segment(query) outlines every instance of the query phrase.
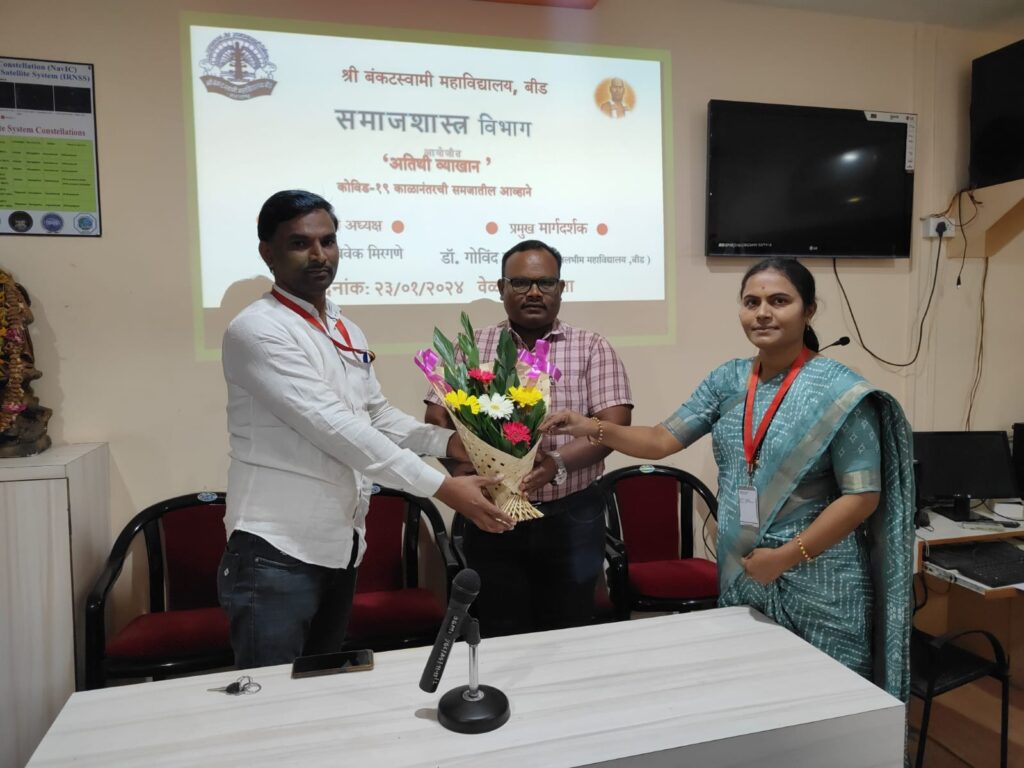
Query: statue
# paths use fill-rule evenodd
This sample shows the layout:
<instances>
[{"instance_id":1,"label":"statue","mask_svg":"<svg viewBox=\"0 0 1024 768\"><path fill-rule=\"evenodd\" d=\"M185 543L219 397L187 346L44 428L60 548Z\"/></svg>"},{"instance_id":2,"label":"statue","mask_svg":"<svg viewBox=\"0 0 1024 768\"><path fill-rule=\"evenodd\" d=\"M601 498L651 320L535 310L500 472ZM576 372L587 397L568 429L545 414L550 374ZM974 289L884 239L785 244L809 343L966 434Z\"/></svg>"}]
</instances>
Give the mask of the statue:
<instances>
[{"instance_id":1,"label":"statue","mask_svg":"<svg viewBox=\"0 0 1024 768\"><path fill-rule=\"evenodd\" d=\"M10 274L0 268L0 458L21 457L37 454L51 446L51 439L46 433L48 421L52 413L51 409L40 406L37 398L31 392L31 382L43 375L35 368L33 348L27 327L33 320L28 294L22 286L16 283Z\"/></svg>"}]
</instances>

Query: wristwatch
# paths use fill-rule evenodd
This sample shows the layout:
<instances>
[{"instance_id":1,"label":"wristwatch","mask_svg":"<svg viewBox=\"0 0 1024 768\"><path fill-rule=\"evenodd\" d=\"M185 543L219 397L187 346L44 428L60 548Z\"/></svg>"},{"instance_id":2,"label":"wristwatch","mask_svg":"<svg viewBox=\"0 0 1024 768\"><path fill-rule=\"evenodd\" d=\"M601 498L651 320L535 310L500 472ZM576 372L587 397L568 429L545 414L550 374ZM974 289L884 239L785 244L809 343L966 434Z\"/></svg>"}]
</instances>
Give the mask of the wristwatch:
<instances>
[{"instance_id":1,"label":"wristwatch","mask_svg":"<svg viewBox=\"0 0 1024 768\"><path fill-rule=\"evenodd\" d=\"M562 485L567 480L567 471L566 466L560 454L555 451L549 451L548 454L553 460L556 467L556 471L554 476L550 482L551 485L558 486Z\"/></svg>"}]
</instances>

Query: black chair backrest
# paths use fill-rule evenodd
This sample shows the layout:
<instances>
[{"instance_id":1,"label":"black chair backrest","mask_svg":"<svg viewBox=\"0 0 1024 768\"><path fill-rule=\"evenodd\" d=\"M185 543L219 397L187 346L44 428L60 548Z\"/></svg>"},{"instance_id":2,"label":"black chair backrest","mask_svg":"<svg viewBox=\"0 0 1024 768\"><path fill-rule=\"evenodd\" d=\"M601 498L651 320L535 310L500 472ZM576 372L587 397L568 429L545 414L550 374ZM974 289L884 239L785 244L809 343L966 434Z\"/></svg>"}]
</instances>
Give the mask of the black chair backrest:
<instances>
[{"instance_id":1,"label":"black chair backrest","mask_svg":"<svg viewBox=\"0 0 1024 768\"><path fill-rule=\"evenodd\" d=\"M425 517L440 548L448 549L448 537L442 516L430 500L400 490L377 486L372 496L367 521L367 552L361 564L357 588L358 592L380 591L417 587L419 579L419 546L421 517Z\"/></svg>"},{"instance_id":2,"label":"black chair backrest","mask_svg":"<svg viewBox=\"0 0 1024 768\"><path fill-rule=\"evenodd\" d=\"M147 507L130 520L114 542L108 562L108 567L114 566L114 578L119 573L134 538L141 532L145 543L149 580L150 612L165 611L165 586L169 594L170 609L180 609L216 605L215 580L216 567L224 548L225 536L223 520L226 497L223 492L202 492L183 495L162 501ZM195 569L191 566L196 551L206 553L201 559L204 567ZM199 570L211 577L185 575L190 570ZM165 547L165 522L171 549ZM212 578L210 585L198 586ZM179 563L189 566L179 570ZM210 552L216 555L211 561Z\"/></svg>"}]
</instances>

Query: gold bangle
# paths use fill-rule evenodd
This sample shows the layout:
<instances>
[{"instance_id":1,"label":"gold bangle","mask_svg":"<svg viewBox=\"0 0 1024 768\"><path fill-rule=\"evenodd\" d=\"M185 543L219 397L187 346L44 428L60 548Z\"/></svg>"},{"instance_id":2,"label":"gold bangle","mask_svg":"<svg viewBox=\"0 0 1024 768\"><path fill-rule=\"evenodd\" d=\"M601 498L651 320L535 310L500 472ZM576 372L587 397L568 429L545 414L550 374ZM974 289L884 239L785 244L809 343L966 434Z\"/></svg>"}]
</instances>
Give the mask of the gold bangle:
<instances>
[{"instance_id":1,"label":"gold bangle","mask_svg":"<svg viewBox=\"0 0 1024 768\"><path fill-rule=\"evenodd\" d=\"M603 425L601 420L595 416L590 418L597 423L598 431L597 437L587 435L587 439L590 444L593 445L599 446L603 444Z\"/></svg>"},{"instance_id":2,"label":"gold bangle","mask_svg":"<svg viewBox=\"0 0 1024 768\"><path fill-rule=\"evenodd\" d=\"M813 559L808 552L802 540L801 532L797 532L796 536L796 540L799 548L805 560L805 561L809 562Z\"/></svg>"}]
</instances>

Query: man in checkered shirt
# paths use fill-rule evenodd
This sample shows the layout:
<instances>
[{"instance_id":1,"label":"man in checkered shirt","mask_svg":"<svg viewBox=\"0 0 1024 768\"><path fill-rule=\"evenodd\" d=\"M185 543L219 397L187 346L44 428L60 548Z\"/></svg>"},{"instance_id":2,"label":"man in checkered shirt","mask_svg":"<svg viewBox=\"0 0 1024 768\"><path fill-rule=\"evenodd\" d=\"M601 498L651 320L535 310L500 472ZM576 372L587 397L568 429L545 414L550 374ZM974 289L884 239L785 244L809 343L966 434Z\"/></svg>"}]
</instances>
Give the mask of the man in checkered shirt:
<instances>
[{"instance_id":1,"label":"man in checkered shirt","mask_svg":"<svg viewBox=\"0 0 1024 768\"><path fill-rule=\"evenodd\" d=\"M493 636L587 624L593 618L595 586L603 563L605 522L602 498L592 483L601 475L608 449L565 435L543 436L541 458L521 486L544 517L519 523L510 531L496 535L467 524L463 547L468 564L480 574L483 587L475 603L483 634ZM537 240L522 241L504 254L498 287L508 320L475 332L482 360L495 359L500 330L508 328L518 347L533 350L536 340L545 339L550 343L549 359L561 372L561 379L552 383L549 410L572 409L608 422L629 425L633 406L626 369L609 343L600 335L568 325L558 319L564 283L560 274L562 259L557 250ZM432 392L426 399L425 422L451 427L449 415ZM473 474L472 464L445 463L452 475Z\"/></svg>"}]
</instances>

